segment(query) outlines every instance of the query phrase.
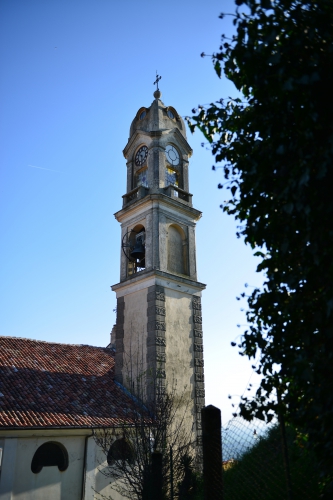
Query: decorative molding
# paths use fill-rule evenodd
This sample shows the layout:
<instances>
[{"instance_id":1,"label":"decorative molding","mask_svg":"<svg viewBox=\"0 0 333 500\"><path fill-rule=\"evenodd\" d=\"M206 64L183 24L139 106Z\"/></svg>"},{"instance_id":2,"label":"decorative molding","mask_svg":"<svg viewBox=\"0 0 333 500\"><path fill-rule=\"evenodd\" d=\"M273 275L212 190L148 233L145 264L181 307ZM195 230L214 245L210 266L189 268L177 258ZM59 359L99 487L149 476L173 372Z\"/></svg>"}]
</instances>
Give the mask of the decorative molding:
<instances>
[{"instance_id":1,"label":"decorative molding","mask_svg":"<svg viewBox=\"0 0 333 500\"><path fill-rule=\"evenodd\" d=\"M202 409L204 405L202 404L197 404L195 405L196 413L201 415L201 409ZM198 421L198 417L197 415L197 419Z\"/></svg>"},{"instance_id":2,"label":"decorative molding","mask_svg":"<svg viewBox=\"0 0 333 500\"><path fill-rule=\"evenodd\" d=\"M162 301L165 302L165 296L164 292L163 292L156 290L155 294L156 298L156 300Z\"/></svg>"},{"instance_id":3,"label":"decorative molding","mask_svg":"<svg viewBox=\"0 0 333 500\"><path fill-rule=\"evenodd\" d=\"M158 381L156 388L154 390L161 394L161 388L165 387L166 372L165 370L166 354L165 350L166 346L166 337L165 339L166 325L164 319L166 315L164 286L156 285L152 285L148 290L147 298L148 304L147 311L148 327L147 350L147 367L156 378ZM161 322L158 318L163 319Z\"/></svg>"},{"instance_id":4,"label":"decorative molding","mask_svg":"<svg viewBox=\"0 0 333 500\"><path fill-rule=\"evenodd\" d=\"M198 435L196 441L198 447L202 447L202 435Z\"/></svg>"},{"instance_id":5,"label":"decorative molding","mask_svg":"<svg viewBox=\"0 0 333 500\"><path fill-rule=\"evenodd\" d=\"M202 367L204 366L204 362L203 359L195 358L194 361L194 365L197 367Z\"/></svg>"},{"instance_id":6,"label":"decorative molding","mask_svg":"<svg viewBox=\"0 0 333 500\"><path fill-rule=\"evenodd\" d=\"M156 376L157 378L161 378L166 379L166 374L165 370L164 370L160 368L159 367L156 371Z\"/></svg>"},{"instance_id":7,"label":"decorative molding","mask_svg":"<svg viewBox=\"0 0 333 500\"><path fill-rule=\"evenodd\" d=\"M201 410L205 403L204 373L203 369L204 365L203 354L203 341L201 307L201 298L197 296L192 296L193 336L193 352L194 374L194 387L195 403L194 407L196 428L196 441L198 448L198 460L201 460L202 433Z\"/></svg>"},{"instance_id":8,"label":"decorative molding","mask_svg":"<svg viewBox=\"0 0 333 500\"><path fill-rule=\"evenodd\" d=\"M194 343L194 351L197 352L201 352L202 354L203 350L203 346L202 344Z\"/></svg>"},{"instance_id":9,"label":"decorative molding","mask_svg":"<svg viewBox=\"0 0 333 500\"><path fill-rule=\"evenodd\" d=\"M193 312L195 313L197 311L201 311L201 303L198 301L194 301L194 299L192 303L193 307Z\"/></svg>"}]
</instances>

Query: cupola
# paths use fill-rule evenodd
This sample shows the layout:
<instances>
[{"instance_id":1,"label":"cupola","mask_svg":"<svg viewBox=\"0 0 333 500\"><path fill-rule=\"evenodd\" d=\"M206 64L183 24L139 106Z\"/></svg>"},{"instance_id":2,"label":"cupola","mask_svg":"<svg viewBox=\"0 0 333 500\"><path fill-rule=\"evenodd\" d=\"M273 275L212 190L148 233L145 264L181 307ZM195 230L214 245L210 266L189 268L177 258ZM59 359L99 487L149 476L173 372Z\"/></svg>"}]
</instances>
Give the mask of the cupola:
<instances>
[{"instance_id":1,"label":"cupola","mask_svg":"<svg viewBox=\"0 0 333 500\"><path fill-rule=\"evenodd\" d=\"M185 124L181 117L173 106L165 106L161 99L161 91L157 89L154 93L154 100L149 107L140 107L130 127L130 138L123 152L127 162L127 191L124 197L124 207L150 194L163 194L167 196L176 198L183 203L192 204L191 196L189 192L188 173L188 160L192 153L192 149L187 142Z\"/></svg>"}]
</instances>

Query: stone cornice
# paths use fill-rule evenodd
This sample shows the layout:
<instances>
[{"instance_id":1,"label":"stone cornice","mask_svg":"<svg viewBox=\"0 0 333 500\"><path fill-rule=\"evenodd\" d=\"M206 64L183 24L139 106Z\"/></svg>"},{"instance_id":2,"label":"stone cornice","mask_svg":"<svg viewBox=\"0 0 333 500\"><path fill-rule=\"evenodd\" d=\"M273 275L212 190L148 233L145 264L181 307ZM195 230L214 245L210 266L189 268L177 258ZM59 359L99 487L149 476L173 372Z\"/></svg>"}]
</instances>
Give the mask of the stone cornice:
<instances>
[{"instance_id":1,"label":"stone cornice","mask_svg":"<svg viewBox=\"0 0 333 500\"><path fill-rule=\"evenodd\" d=\"M150 208L157 204L166 205L189 217L197 221L201 218L202 214L200 211L183 203L161 193L156 194L152 194L148 195L118 211L114 215L117 221L121 222L134 214L135 212L140 211L145 208Z\"/></svg>"},{"instance_id":2,"label":"stone cornice","mask_svg":"<svg viewBox=\"0 0 333 500\"><path fill-rule=\"evenodd\" d=\"M192 280L184 275L176 275L156 269L144 270L129 277L123 281L112 286L112 290L117 292L117 296L122 295L121 290L125 294L130 293L130 289L136 289L145 288L155 283L159 284L167 288L171 288L183 292L191 294L200 292L206 288L206 284Z\"/></svg>"}]
</instances>

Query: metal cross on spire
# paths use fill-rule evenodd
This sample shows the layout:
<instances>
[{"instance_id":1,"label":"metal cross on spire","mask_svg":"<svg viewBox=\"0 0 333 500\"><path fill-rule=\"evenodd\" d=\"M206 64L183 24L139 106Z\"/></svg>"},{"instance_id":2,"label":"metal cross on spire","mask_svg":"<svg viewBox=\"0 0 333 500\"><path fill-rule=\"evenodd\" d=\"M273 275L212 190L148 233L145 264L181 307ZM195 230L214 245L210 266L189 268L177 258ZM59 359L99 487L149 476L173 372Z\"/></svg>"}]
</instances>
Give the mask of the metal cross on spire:
<instances>
[{"instance_id":1,"label":"metal cross on spire","mask_svg":"<svg viewBox=\"0 0 333 500\"><path fill-rule=\"evenodd\" d=\"M157 87L156 90L159 90L158 83L161 79L162 77L157 74L157 70L156 73L156 79L154 83L155 86L155 83Z\"/></svg>"}]
</instances>

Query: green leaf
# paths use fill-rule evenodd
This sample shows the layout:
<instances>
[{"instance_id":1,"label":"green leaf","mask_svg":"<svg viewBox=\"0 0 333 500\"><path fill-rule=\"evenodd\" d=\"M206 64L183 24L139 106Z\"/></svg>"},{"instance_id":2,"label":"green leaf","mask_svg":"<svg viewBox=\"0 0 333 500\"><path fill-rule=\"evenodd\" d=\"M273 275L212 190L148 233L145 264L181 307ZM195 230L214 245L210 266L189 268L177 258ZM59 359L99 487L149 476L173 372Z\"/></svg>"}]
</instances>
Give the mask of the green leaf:
<instances>
[{"instance_id":1,"label":"green leaf","mask_svg":"<svg viewBox=\"0 0 333 500\"><path fill-rule=\"evenodd\" d=\"M221 77L221 66L219 61L217 60L215 63L214 67L215 71L220 79Z\"/></svg>"}]
</instances>

